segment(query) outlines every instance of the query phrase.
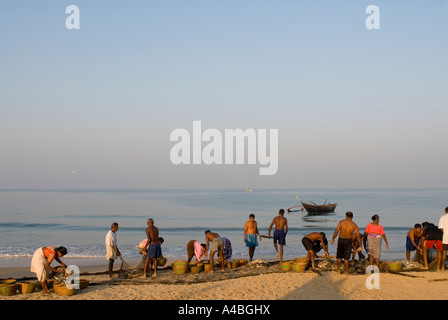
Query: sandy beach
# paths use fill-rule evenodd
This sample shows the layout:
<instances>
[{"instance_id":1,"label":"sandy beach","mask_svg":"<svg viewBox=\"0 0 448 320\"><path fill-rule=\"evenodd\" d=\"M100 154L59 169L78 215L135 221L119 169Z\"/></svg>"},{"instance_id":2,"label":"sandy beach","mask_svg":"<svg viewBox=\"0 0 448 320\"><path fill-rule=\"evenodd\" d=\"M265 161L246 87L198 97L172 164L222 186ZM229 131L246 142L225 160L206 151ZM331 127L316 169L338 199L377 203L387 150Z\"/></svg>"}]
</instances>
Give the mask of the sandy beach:
<instances>
[{"instance_id":1,"label":"sandy beach","mask_svg":"<svg viewBox=\"0 0 448 320\"><path fill-rule=\"evenodd\" d=\"M334 262L327 260L327 265L320 269L320 274L307 269L304 273L282 270L278 262L270 261L256 260L235 269L226 269L222 273L215 267L215 273L195 273L175 274L168 264L157 272L158 278L149 277L145 279L138 278L136 273L132 274L127 272L118 273L111 279L105 271L107 267L101 265L80 267L81 278L89 280L89 286L72 296L64 296L53 292L49 295L42 295L40 290L27 294L18 293L11 296L0 296L0 300L272 300L444 300L448 299L447 283L448 279L448 272L423 271L419 270L395 272L384 271L379 274L379 289L367 289L366 284L369 274L363 273L358 264L350 267L350 275L339 274L334 270ZM17 275L26 269L10 268L9 273ZM2 275L9 270L2 269ZM15 278L20 282L20 277ZM329 268L330 263L333 267Z\"/></svg>"}]
</instances>

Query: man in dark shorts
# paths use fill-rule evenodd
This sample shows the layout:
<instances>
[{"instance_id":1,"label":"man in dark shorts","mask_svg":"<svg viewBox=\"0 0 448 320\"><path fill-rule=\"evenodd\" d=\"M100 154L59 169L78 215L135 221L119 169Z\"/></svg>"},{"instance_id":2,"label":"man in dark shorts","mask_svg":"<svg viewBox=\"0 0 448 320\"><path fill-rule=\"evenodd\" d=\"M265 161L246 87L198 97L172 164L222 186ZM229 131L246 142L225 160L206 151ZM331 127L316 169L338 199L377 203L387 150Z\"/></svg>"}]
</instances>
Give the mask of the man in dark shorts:
<instances>
[{"instance_id":1,"label":"man in dark shorts","mask_svg":"<svg viewBox=\"0 0 448 320\"><path fill-rule=\"evenodd\" d=\"M419 242L422 230L422 226L419 224L415 224L413 228L408 231L406 238L406 255L407 261L410 261L410 257L411 251L420 250L422 249L419 246Z\"/></svg>"},{"instance_id":2,"label":"man in dark shorts","mask_svg":"<svg viewBox=\"0 0 448 320\"><path fill-rule=\"evenodd\" d=\"M352 244L352 236L355 232L357 239L358 243L361 243L360 235L359 230L356 224L352 221L353 217L353 213L349 210L346 214L346 219L340 221L338 224L330 244L334 245L334 239L339 235L337 247L337 271L340 275L340 270L342 259L344 259L345 273L347 276L349 273L349 262L351 254Z\"/></svg>"},{"instance_id":3,"label":"man in dark shorts","mask_svg":"<svg viewBox=\"0 0 448 320\"><path fill-rule=\"evenodd\" d=\"M145 247L146 253L146 261L144 269L143 274L140 278L146 278L147 274L146 274L148 267L151 271L151 266L155 267L154 268L154 272L152 277L157 277L157 258L162 255L161 246L159 238L159 232L158 228L154 226L154 220L150 218L147 222L148 227L145 229L147 237L147 242Z\"/></svg>"},{"instance_id":4,"label":"man in dark shorts","mask_svg":"<svg viewBox=\"0 0 448 320\"><path fill-rule=\"evenodd\" d=\"M275 250L277 255L276 258L279 259L279 251L278 246L279 244L280 248L280 262L284 261L283 260L283 246L286 245L286 235L288 231L288 225L287 220L284 216L284 209L280 209L279 211L279 215L273 219L268 231L268 237L270 237L270 233L272 229L273 225L275 225L274 237L273 241Z\"/></svg>"},{"instance_id":5,"label":"man in dark shorts","mask_svg":"<svg viewBox=\"0 0 448 320\"><path fill-rule=\"evenodd\" d=\"M424 223L425 225L424 230L423 228L421 240L424 244L423 252L424 262L424 269L429 269L428 262L428 250L435 247L437 251L437 271L441 271L442 267L442 259L443 245L442 241L443 237L443 231L436 226L432 223Z\"/></svg>"},{"instance_id":6,"label":"man in dark shorts","mask_svg":"<svg viewBox=\"0 0 448 320\"><path fill-rule=\"evenodd\" d=\"M311 261L312 265L312 268L315 268L315 258L318 251L322 248L325 250L325 256L329 257L327 244L328 244L325 233L321 232L313 232L303 237L302 242L304 246L308 253L308 257Z\"/></svg>"}]
</instances>

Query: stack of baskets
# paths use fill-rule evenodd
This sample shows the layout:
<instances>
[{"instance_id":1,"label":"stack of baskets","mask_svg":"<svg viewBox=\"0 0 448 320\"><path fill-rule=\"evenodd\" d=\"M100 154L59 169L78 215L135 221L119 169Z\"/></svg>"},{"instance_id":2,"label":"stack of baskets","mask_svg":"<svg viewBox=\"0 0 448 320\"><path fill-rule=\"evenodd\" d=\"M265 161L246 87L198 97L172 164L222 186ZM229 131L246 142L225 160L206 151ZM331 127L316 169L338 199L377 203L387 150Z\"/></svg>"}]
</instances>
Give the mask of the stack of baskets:
<instances>
[{"instance_id":1,"label":"stack of baskets","mask_svg":"<svg viewBox=\"0 0 448 320\"><path fill-rule=\"evenodd\" d=\"M1 295L5 296L9 296L17 294L17 292L24 294L32 293L36 291L36 289L41 287L40 282L36 281L17 281L13 279L6 280L0 281L0 291ZM68 289L64 282L60 283L56 283L52 280L47 280L47 285L48 289L53 288L56 293L63 295L73 295L76 293L76 289ZM80 285L80 289L86 289L89 284L89 280L81 278L79 282Z\"/></svg>"},{"instance_id":2,"label":"stack of baskets","mask_svg":"<svg viewBox=\"0 0 448 320\"><path fill-rule=\"evenodd\" d=\"M281 269L284 271L290 271L291 269L292 261L283 261L285 262L281 262L280 265Z\"/></svg>"},{"instance_id":3,"label":"stack of baskets","mask_svg":"<svg viewBox=\"0 0 448 320\"><path fill-rule=\"evenodd\" d=\"M292 265L292 270L295 272L305 272L308 264L307 262L294 262Z\"/></svg>"},{"instance_id":4,"label":"stack of baskets","mask_svg":"<svg viewBox=\"0 0 448 320\"><path fill-rule=\"evenodd\" d=\"M295 258L294 262L292 265L292 270L296 272L305 272L309 262L309 258L307 257L297 257L299 258Z\"/></svg>"},{"instance_id":5,"label":"stack of baskets","mask_svg":"<svg viewBox=\"0 0 448 320\"><path fill-rule=\"evenodd\" d=\"M280 263L280 267L283 271L287 271L302 272L306 271L306 269L308 265L309 259L306 257L299 257L292 261L285 261Z\"/></svg>"}]
</instances>

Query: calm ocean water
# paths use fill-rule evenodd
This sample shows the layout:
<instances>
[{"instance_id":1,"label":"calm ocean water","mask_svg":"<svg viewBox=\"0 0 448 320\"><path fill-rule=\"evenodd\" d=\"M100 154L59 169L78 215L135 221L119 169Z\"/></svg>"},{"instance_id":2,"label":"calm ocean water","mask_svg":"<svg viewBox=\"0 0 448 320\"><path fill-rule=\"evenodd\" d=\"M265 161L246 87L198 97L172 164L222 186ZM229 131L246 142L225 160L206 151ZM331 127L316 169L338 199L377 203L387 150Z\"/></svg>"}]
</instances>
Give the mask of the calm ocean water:
<instances>
[{"instance_id":1,"label":"calm ocean water","mask_svg":"<svg viewBox=\"0 0 448 320\"><path fill-rule=\"evenodd\" d=\"M104 238L112 222L119 222L118 242L124 258L140 257L135 247L145 236L146 219L153 218L165 242L162 247L164 255L170 258L186 258L186 243L193 239L204 241L204 231L209 229L231 240L234 258L247 258L247 250L243 241L243 227L250 213L254 213L261 233L266 235L270 223L280 208L286 209L300 204L296 197L305 202L322 203L326 201L339 203L335 213L323 216L308 216L305 211L286 213L289 225L285 255L286 259L306 254L301 242L302 237L311 231L324 231L330 241L338 221L345 218L345 212L349 210L354 213L354 220L362 232L373 214L378 214L391 246L387 252L384 247L382 259L405 259L405 235L414 224L429 221L437 224L448 203L448 189L373 189L369 190L256 190L249 192L242 190L47 190L43 191L29 190L0 190L0 263L16 257L31 257L37 247L51 245L68 247L68 257L79 258L96 258L105 256ZM270 259L276 258L271 239L263 239L256 251L255 258ZM336 254L336 246L330 247L330 255Z\"/></svg>"}]
</instances>

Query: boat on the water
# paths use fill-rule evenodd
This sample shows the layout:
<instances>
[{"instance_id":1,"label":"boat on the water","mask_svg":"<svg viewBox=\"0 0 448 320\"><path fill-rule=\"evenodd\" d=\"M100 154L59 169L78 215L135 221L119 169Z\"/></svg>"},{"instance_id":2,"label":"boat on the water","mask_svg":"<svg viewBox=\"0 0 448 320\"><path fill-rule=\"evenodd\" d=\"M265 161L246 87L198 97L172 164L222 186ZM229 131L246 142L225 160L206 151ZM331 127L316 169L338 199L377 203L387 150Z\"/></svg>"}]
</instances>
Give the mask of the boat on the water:
<instances>
[{"instance_id":1,"label":"boat on the water","mask_svg":"<svg viewBox=\"0 0 448 320\"><path fill-rule=\"evenodd\" d=\"M301 201L303 207L308 213L309 214L313 215L321 214L330 213L334 212L338 204L336 203L325 203L322 205L318 205L311 201L312 204L306 203L305 203Z\"/></svg>"}]
</instances>

